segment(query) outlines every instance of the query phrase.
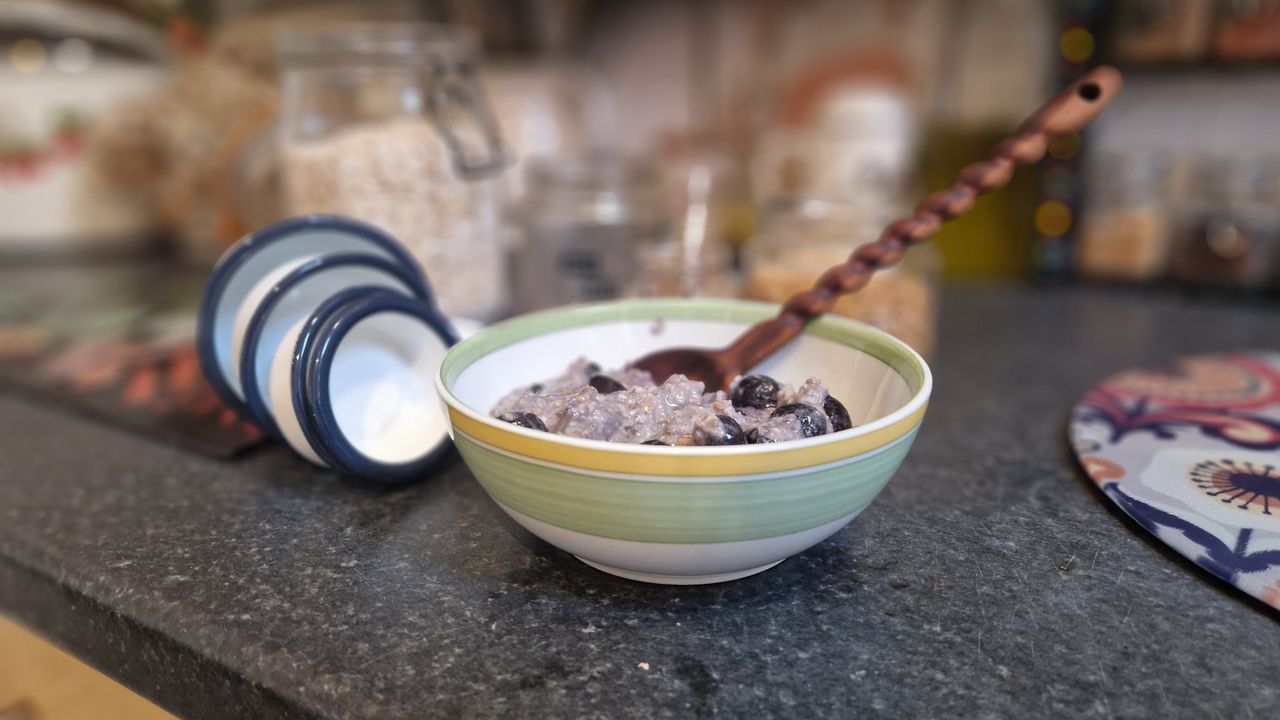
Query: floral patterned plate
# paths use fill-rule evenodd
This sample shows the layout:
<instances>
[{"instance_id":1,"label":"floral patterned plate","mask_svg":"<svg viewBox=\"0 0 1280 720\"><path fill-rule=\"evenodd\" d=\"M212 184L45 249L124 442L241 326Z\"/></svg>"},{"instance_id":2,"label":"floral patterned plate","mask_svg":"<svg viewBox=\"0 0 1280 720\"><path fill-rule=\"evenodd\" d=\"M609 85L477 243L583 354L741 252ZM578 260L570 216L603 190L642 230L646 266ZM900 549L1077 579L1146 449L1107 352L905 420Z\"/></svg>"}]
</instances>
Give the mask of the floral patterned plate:
<instances>
[{"instance_id":1,"label":"floral patterned plate","mask_svg":"<svg viewBox=\"0 0 1280 720\"><path fill-rule=\"evenodd\" d=\"M1088 392L1074 408L1070 431L1074 450L1086 472L1107 496L1149 532L1207 570L1279 610L1280 606L1280 353L1233 353L1180 359L1169 366L1126 371L1112 377Z\"/></svg>"}]
</instances>

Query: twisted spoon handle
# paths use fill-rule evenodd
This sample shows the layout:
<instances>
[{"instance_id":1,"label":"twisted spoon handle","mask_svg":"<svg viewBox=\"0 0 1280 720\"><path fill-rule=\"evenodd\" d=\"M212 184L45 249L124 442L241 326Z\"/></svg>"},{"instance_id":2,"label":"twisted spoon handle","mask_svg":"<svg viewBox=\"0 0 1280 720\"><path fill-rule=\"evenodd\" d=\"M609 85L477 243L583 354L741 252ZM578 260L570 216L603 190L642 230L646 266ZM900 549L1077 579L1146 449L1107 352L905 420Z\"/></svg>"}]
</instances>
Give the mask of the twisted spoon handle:
<instances>
[{"instance_id":1,"label":"twisted spoon handle","mask_svg":"<svg viewBox=\"0 0 1280 720\"><path fill-rule=\"evenodd\" d=\"M889 223L876 241L859 246L846 262L827 269L810 289L797 293L787 300L778 316L755 326L729 346L726 353L737 361L739 372L745 372L799 334L808 321L831 310L838 298L864 288L874 271L896 264L909 246L925 242L937 232L943 222L969 212L978 196L1007 185L1017 164L1028 165L1038 162L1044 155L1051 139L1078 131L1099 114L1118 92L1122 84L1121 74L1113 67L1103 66L1094 69L1074 82L1029 117L1015 134L996 145L990 159L967 165L949 188L930 194L918 205L913 214Z\"/></svg>"}]
</instances>

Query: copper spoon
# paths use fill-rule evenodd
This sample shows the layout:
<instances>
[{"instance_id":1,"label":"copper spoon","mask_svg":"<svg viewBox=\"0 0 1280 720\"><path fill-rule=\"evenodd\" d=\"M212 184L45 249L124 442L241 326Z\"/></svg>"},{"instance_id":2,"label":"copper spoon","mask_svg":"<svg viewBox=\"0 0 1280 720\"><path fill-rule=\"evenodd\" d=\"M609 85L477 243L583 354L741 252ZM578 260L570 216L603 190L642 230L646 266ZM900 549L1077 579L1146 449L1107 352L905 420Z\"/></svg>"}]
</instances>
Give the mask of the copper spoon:
<instances>
[{"instance_id":1,"label":"copper spoon","mask_svg":"<svg viewBox=\"0 0 1280 720\"><path fill-rule=\"evenodd\" d=\"M937 232L941 223L970 211L978 195L1003 187L1009 182L1017 164L1032 165L1043 157L1051 139L1077 132L1105 108L1122 86L1122 76L1114 67L1100 66L1083 75L1029 117L1014 135L997 144L989 160L966 165L950 188L929 194L917 207L913 214L888 224L876 241L859 246L848 260L825 271L811 288L789 297L778 316L756 324L725 348L675 348L652 353L632 363L631 367L649 372L658 383L677 373L703 382L707 388L728 389L733 381L798 336L808 321L831 310L838 297L864 288L874 271L897 263L909 246L925 242Z\"/></svg>"}]
</instances>

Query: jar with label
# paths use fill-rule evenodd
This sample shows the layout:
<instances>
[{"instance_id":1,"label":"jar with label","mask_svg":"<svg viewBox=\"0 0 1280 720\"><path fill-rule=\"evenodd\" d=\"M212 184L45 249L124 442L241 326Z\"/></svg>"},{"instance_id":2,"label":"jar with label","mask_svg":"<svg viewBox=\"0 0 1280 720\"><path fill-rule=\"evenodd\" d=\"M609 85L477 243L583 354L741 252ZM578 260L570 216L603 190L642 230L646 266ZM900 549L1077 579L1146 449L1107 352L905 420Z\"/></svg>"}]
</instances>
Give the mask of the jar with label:
<instances>
[{"instance_id":1,"label":"jar with label","mask_svg":"<svg viewBox=\"0 0 1280 720\"><path fill-rule=\"evenodd\" d=\"M448 315L487 320L504 310L508 300L505 257L500 234L500 189L494 179L507 163L498 129L477 81L477 44L472 34L458 27L408 23L389 24L350 24L329 29L284 33L278 50L283 80L280 129L284 205L290 214L337 213L378 225L402 241L424 265L441 308Z\"/></svg>"},{"instance_id":2,"label":"jar with label","mask_svg":"<svg viewBox=\"0 0 1280 720\"><path fill-rule=\"evenodd\" d=\"M637 294L637 281L643 273L639 268L652 251L667 244L668 223L662 208L659 178L653 167L639 158L604 153L585 156L534 159L529 166L526 183L527 192L523 213L523 246L516 252L514 272L518 309L525 311L578 302L598 301Z\"/></svg>"},{"instance_id":3,"label":"jar with label","mask_svg":"<svg viewBox=\"0 0 1280 720\"><path fill-rule=\"evenodd\" d=\"M826 269L844 261L857 246L874 240L893 215L891 205L866 203L839 203L812 199L774 205L762 222L761 232L747 245L747 295L752 298L781 304L794 294L810 287ZM840 298L831 312L873 325L897 337L928 358L932 355L936 330L938 263L936 252L928 244L911 248L898 265L879 271L861 291Z\"/></svg>"},{"instance_id":4,"label":"jar with label","mask_svg":"<svg viewBox=\"0 0 1280 720\"><path fill-rule=\"evenodd\" d=\"M1190 187L1178 225L1172 268L1173 277L1184 285L1227 287L1238 289L1261 289L1269 284L1280 257L1280 209L1277 205L1277 188L1280 183L1280 159L1250 156L1203 159L1194 166Z\"/></svg>"}]
</instances>

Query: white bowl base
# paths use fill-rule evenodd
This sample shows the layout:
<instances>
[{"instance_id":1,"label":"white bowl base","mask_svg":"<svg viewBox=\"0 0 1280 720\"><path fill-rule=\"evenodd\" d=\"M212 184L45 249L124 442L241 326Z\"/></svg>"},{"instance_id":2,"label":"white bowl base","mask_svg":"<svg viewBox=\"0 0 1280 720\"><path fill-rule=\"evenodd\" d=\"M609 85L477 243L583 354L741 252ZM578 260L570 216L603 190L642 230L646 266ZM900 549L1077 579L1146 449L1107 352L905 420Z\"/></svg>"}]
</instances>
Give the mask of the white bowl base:
<instances>
[{"instance_id":1,"label":"white bowl base","mask_svg":"<svg viewBox=\"0 0 1280 720\"><path fill-rule=\"evenodd\" d=\"M762 572L780 564L782 560L775 561L755 568L733 572L703 575L666 575L631 571L606 565L575 555L576 558L591 567L606 573L627 579L654 584L681 585L699 585L726 582L743 578Z\"/></svg>"},{"instance_id":2,"label":"white bowl base","mask_svg":"<svg viewBox=\"0 0 1280 720\"><path fill-rule=\"evenodd\" d=\"M746 577L770 568L787 558L805 550L828 538L850 523L865 507L838 519L806 530L781 536L717 543L663 543L622 540L587 534L554 526L526 515L496 500L496 504L514 520L535 535L592 566L605 572L635 580L665 584L706 584Z\"/></svg>"}]
</instances>

